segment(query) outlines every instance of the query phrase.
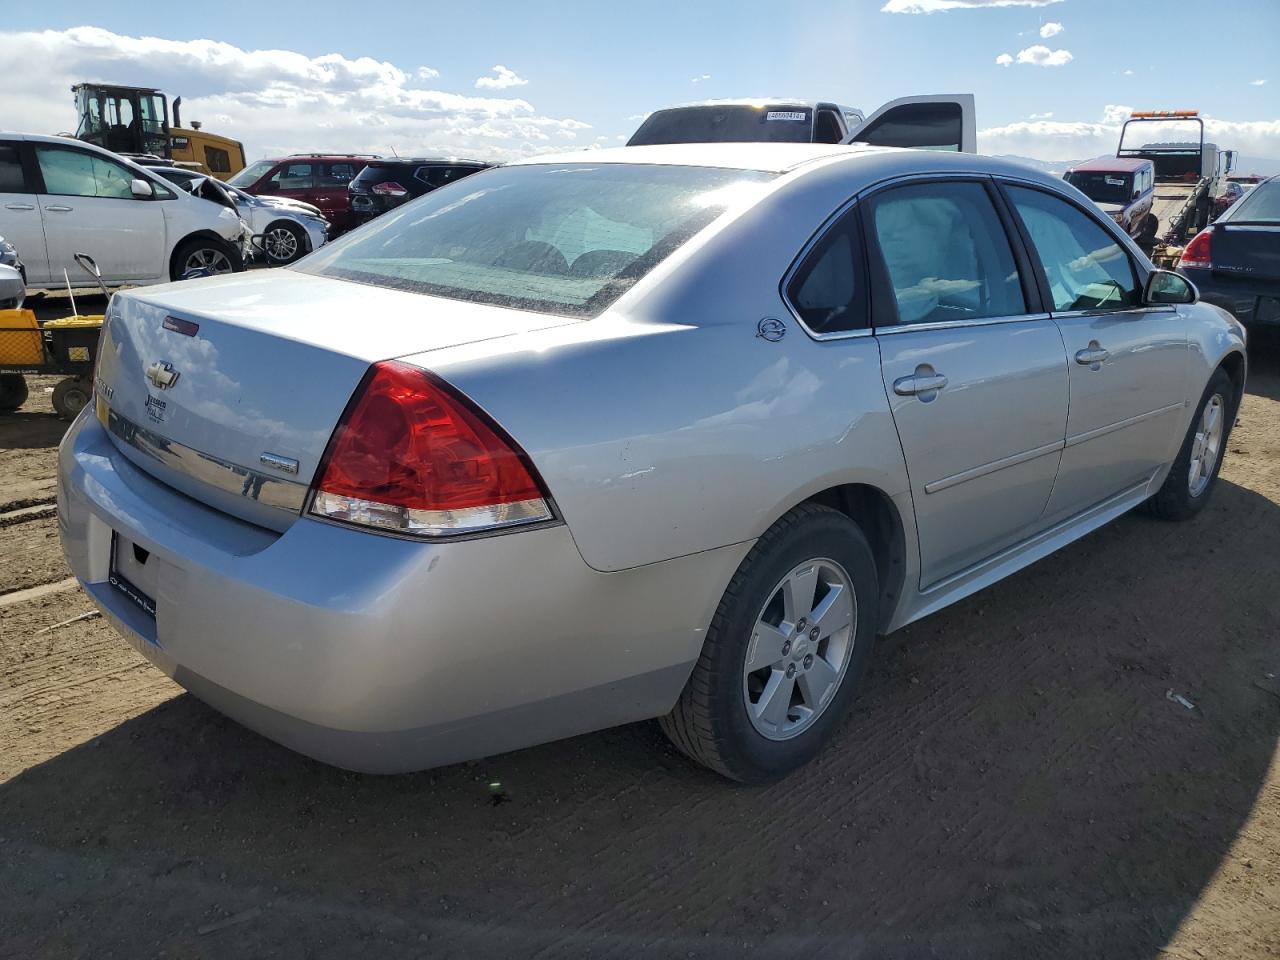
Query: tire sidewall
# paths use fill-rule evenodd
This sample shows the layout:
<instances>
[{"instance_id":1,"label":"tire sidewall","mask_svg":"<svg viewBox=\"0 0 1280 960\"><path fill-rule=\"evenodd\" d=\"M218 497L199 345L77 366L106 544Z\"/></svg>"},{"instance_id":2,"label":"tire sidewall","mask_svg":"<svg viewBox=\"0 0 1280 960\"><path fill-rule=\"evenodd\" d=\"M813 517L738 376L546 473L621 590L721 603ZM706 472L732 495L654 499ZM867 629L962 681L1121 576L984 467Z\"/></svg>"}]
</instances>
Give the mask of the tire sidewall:
<instances>
[{"instance_id":1,"label":"tire sidewall","mask_svg":"<svg viewBox=\"0 0 1280 960\"><path fill-rule=\"evenodd\" d=\"M227 257L232 266L231 272L241 272L244 268L243 260L237 250L230 244L222 240L205 237L195 237L185 241L176 248L171 267L171 280L178 281L182 279L186 262L194 251L203 248L216 249Z\"/></svg>"},{"instance_id":2,"label":"tire sidewall","mask_svg":"<svg viewBox=\"0 0 1280 960\"><path fill-rule=\"evenodd\" d=\"M1176 483L1180 505L1188 515L1199 512L1208 501L1217 483L1219 472L1224 461L1230 434L1236 415L1236 403L1232 382L1223 370L1219 369L1211 378L1198 403L1178 455L1171 469L1170 479ZM1220 394L1223 398L1223 413L1224 421L1219 453L1213 467L1209 482L1197 496L1191 496L1188 480L1191 454L1195 436L1206 406L1214 394Z\"/></svg>"},{"instance_id":3,"label":"tire sidewall","mask_svg":"<svg viewBox=\"0 0 1280 960\"><path fill-rule=\"evenodd\" d=\"M878 609L878 580L872 552L855 524L842 515L831 511L804 518L769 546L768 552L751 560L744 579L717 628L718 636L714 691L715 711L722 725L726 759L739 779L752 782L775 780L813 758L840 723L852 699L875 638ZM742 691L745 661L757 615L782 578L797 565L817 557L834 560L843 566L852 581L857 607L854 644L846 671L836 694L808 729L787 741L771 741L759 733L751 723Z\"/></svg>"}]
</instances>

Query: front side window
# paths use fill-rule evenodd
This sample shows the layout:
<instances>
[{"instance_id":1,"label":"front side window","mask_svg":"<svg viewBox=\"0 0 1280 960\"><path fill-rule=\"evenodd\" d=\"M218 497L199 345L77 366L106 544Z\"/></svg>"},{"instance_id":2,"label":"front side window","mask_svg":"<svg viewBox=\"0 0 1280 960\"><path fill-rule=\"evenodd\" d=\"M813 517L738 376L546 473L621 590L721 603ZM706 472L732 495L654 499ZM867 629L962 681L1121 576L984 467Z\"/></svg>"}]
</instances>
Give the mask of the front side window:
<instances>
[{"instance_id":1,"label":"front side window","mask_svg":"<svg viewBox=\"0 0 1280 960\"><path fill-rule=\"evenodd\" d=\"M1008 237L985 188L976 182L929 182L893 188L873 197L869 229L877 242L894 300L897 323L914 324L1013 316L1026 313L1026 303Z\"/></svg>"},{"instance_id":2,"label":"front side window","mask_svg":"<svg viewBox=\"0 0 1280 960\"><path fill-rule=\"evenodd\" d=\"M247 188L252 186L275 166L275 160L260 160L246 167L230 178L227 182L238 187Z\"/></svg>"},{"instance_id":3,"label":"front side window","mask_svg":"<svg viewBox=\"0 0 1280 960\"><path fill-rule=\"evenodd\" d=\"M960 151L963 139L963 111L959 103L945 102L921 102L905 104L889 109L857 132L856 142L876 146L900 147L946 151Z\"/></svg>"},{"instance_id":4,"label":"front side window","mask_svg":"<svg viewBox=\"0 0 1280 960\"><path fill-rule=\"evenodd\" d=\"M313 165L309 163L289 163L284 165L272 176L270 181L277 191L313 189L315 182Z\"/></svg>"},{"instance_id":5,"label":"front side window","mask_svg":"<svg viewBox=\"0 0 1280 960\"><path fill-rule=\"evenodd\" d=\"M133 172L106 158L82 151L36 145L36 155L45 185L45 192L52 195L127 199L132 199L131 181L135 178Z\"/></svg>"},{"instance_id":6,"label":"front side window","mask_svg":"<svg viewBox=\"0 0 1280 960\"><path fill-rule=\"evenodd\" d=\"M1128 308L1138 305L1142 296L1129 257L1119 243L1097 222L1074 205L1041 191L1008 185L1008 195L1024 224L1041 263L1050 289L1054 310L1063 311Z\"/></svg>"},{"instance_id":7,"label":"front side window","mask_svg":"<svg viewBox=\"0 0 1280 960\"><path fill-rule=\"evenodd\" d=\"M787 295L792 306L808 328L818 335L867 327L865 312L857 217L851 210L820 239L810 252L788 286Z\"/></svg>"},{"instance_id":8,"label":"front side window","mask_svg":"<svg viewBox=\"0 0 1280 960\"><path fill-rule=\"evenodd\" d=\"M305 272L437 296L577 317L597 315L670 254L736 202L748 200L772 175L755 172L680 166L578 163L499 167L467 179L467 186L428 194L376 220L372 225L325 246L297 268Z\"/></svg>"}]
</instances>

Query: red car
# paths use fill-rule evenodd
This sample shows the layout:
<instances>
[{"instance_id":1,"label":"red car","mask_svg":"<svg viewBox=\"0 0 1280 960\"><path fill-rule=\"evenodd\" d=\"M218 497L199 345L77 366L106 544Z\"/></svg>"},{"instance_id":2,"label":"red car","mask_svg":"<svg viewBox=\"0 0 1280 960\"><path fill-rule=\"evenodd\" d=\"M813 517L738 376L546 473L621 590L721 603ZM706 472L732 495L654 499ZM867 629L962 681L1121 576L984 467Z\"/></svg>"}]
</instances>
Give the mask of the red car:
<instances>
[{"instance_id":1,"label":"red car","mask_svg":"<svg viewBox=\"0 0 1280 960\"><path fill-rule=\"evenodd\" d=\"M280 158L259 160L249 165L227 181L253 195L290 198L311 204L318 208L331 225L331 235L337 235L357 225L349 209L348 185L376 155L324 154L296 154Z\"/></svg>"}]
</instances>

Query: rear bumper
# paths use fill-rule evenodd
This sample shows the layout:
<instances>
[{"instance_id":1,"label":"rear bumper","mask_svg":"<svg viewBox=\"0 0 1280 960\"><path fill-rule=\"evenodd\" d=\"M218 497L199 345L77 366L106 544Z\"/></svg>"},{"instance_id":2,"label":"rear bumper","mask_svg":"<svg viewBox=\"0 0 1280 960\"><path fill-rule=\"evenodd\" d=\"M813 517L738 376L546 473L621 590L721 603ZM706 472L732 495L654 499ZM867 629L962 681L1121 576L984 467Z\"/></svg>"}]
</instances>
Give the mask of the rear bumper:
<instances>
[{"instance_id":1,"label":"rear bumper","mask_svg":"<svg viewBox=\"0 0 1280 960\"><path fill-rule=\"evenodd\" d=\"M154 480L122 457L94 417L85 414L70 429L59 451L59 524L64 550L75 575L116 629L153 664L214 707L293 749L338 766L373 772L414 770L494 753L662 714L674 703L696 658L716 603L749 545L739 545L609 575L588 568L564 525L445 544L418 543L302 518L280 535L211 509ZM108 583L112 531L147 551L156 616L145 614Z\"/></svg>"}]
</instances>

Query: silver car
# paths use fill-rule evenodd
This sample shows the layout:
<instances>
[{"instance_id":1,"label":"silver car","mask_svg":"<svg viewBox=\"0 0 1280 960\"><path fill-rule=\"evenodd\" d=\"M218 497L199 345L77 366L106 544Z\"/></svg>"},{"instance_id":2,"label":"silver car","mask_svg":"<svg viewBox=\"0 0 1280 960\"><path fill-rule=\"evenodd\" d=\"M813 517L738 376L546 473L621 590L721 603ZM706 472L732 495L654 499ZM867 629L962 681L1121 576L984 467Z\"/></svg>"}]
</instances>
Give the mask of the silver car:
<instances>
[{"instance_id":1,"label":"silver car","mask_svg":"<svg viewBox=\"0 0 1280 960\"><path fill-rule=\"evenodd\" d=\"M845 714L875 639L989 585L1138 506L1169 520L1194 516L1211 494L1247 375L1243 328L1176 275L1158 270L1081 194L1058 179L988 157L923 151L803 144L718 144L629 148L535 159L493 169L424 196L288 268L117 293L104 332L94 404L72 427L60 449L59 528L72 569L108 619L144 656L205 702L294 749L345 768L386 772L419 769L653 717L689 757L742 782L775 779L813 756Z\"/></svg>"}]
</instances>

